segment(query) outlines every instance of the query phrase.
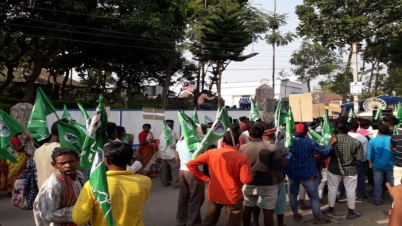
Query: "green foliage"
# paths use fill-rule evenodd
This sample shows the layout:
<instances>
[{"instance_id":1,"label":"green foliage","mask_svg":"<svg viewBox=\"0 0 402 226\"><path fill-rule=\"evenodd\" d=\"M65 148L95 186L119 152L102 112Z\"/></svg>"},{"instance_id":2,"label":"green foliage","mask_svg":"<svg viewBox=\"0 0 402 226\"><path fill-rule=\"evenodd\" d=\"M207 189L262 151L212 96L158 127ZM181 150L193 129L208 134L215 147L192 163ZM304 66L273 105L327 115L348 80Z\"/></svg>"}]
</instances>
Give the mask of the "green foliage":
<instances>
[{"instance_id":1,"label":"green foliage","mask_svg":"<svg viewBox=\"0 0 402 226\"><path fill-rule=\"evenodd\" d=\"M342 64L342 59L334 52L327 49L323 47L317 43L310 43L304 40L299 49L293 53L289 62L293 65L298 66L291 71L298 76L299 81L307 84L308 91L310 92L310 82L314 79L321 75L330 75L338 69Z\"/></svg>"}]
</instances>

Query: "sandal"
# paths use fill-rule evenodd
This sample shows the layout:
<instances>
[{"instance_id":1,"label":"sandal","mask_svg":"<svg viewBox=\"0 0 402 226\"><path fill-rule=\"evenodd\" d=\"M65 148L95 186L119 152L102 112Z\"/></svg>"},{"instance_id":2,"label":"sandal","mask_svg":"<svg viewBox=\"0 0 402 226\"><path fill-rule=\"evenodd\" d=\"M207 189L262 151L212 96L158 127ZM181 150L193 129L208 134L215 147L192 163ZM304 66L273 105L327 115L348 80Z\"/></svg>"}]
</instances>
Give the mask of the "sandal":
<instances>
[{"instance_id":1,"label":"sandal","mask_svg":"<svg viewBox=\"0 0 402 226\"><path fill-rule=\"evenodd\" d=\"M295 222L300 222L303 217L302 215L298 214L295 216L294 214L293 219Z\"/></svg>"},{"instance_id":2,"label":"sandal","mask_svg":"<svg viewBox=\"0 0 402 226\"><path fill-rule=\"evenodd\" d=\"M361 217L361 214L356 212L354 212L354 216L347 216L347 219L350 220Z\"/></svg>"}]
</instances>

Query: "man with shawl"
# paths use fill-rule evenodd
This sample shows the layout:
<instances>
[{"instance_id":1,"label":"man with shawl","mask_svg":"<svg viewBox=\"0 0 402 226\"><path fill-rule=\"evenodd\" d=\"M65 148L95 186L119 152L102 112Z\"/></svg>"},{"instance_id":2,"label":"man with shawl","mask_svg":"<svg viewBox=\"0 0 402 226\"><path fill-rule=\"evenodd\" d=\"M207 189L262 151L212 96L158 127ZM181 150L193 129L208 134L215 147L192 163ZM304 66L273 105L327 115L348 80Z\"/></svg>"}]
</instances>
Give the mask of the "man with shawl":
<instances>
[{"instance_id":1,"label":"man with shawl","mask_svg":"<svg viewBox=\"0 0 402 226\"><path fill-rule=\"evenodd\" d=\"M54 169L54 173L45 181L38 194L35 200L33 209L36 226L46 226L50 225L59 226L76 226L72 219L72 210L82 189L82 174L76 170L79 163L79 157L75 150L58 147L53 150L51 157L52 159L52 165Z\"/></svg>"}]
</instances>

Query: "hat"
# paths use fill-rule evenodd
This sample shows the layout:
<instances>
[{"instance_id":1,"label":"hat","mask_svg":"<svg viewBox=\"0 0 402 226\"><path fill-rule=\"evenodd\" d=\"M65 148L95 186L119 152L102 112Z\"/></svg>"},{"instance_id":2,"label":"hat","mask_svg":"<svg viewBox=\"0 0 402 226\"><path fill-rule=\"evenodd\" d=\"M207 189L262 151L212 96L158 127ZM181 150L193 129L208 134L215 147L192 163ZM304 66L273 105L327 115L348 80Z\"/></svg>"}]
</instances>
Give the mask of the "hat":
<instances>
[{"instance_id":1,"label":"hat","mask_svg":"<svg viewBox=\"0 0 402 226\"><path fill-rule=\"evenodd\" d=\"M299 123L295 125L295 131L294 136L298 137L299 136L306 136L307 130L306 125L302 124L303 123Z\"/></svg>"}]
</instances>

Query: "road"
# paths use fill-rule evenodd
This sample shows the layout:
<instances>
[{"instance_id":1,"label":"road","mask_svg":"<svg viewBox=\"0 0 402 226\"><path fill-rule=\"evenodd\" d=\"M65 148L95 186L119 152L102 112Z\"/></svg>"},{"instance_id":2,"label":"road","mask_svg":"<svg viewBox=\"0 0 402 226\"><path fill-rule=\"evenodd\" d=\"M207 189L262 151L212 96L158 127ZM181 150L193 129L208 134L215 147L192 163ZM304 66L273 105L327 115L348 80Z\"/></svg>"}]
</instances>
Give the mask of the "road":
<instances>
[{"instance_id":1,"label":"road","mask_svg":"<svg viewBox=\"0 0 402 226\"><path fill-rule=\"evenodd\" d=\"M175 216L176 216L178 194L179 190L168 187L161 187L159 178L154 178L152 191L148 202L145 204L143 212L143 219L146 226L176 226ZM352 220L343 221L339 224L332 222L326 225L333 226L337 225L358 226L375 226L380 225L384 226L388 225L388 217L382 214L382 210L391 207L391 200L388 198L382 206L376 206L368 202L358 202L356 205L356 211L362 214L362 217ZM33 214L31 210L22 210L11 205L10 199L7 197L6 192L0 192L0 224L3 226L34 226ZM308 220L312 219L311 211L303 211L299 212L304 216L301 223L292 222L292 214L288 204L288 211L285 215L285 223L287 226L306 225L314 225ZM346 213L347 209L346 200L341 200L340 204L336 205L335 210L339 213ZM218 226L224 226L224 210L222 212ZM202 215L205 216L206 206L206 202L205 202L202 209ZM262 217L258 220L262 226Z\"/></svg>"}]
</instances>

